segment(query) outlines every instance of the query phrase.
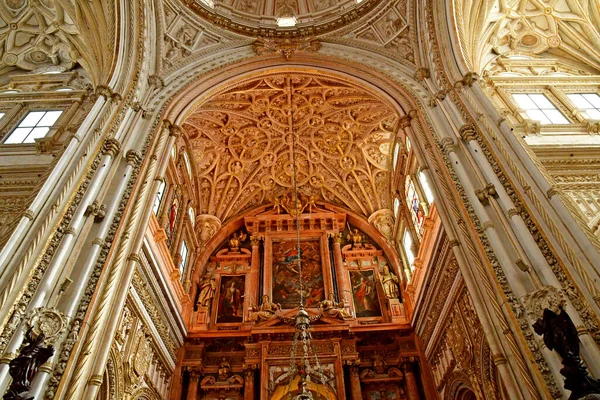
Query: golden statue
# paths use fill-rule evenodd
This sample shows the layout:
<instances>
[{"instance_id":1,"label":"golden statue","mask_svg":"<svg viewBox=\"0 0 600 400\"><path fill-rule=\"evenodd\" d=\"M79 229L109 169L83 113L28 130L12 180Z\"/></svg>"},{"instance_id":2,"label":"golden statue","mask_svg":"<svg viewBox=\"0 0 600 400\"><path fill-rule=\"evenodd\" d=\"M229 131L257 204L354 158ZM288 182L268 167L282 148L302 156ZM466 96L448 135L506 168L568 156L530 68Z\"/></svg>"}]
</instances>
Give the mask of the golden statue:
<instances>
[{"instance_id":1,"label":"golden statue","mask_svg":"<svg viewBox=\"0 0 600 400\"><path fill-rule=\"evenodd\" d=\"M246 233L234 233L232 237L229 240L229 249L232 251L238 251L242 242L246 239L247 235Z\"/></svg>"},{"instance_id":2,"label":"golden statue","mask_svg":"<svg viewBox=\"0 0 600 400\"><path fill-rule=\"evenodd\" d=\"M262 296L262 302L260 306L252 305L250 307L250 315L249 320L257 322L269 320L275 316L277 311L281 309L281 304L276 304L271 302L269 297L270 296L266 294Z\"/></svg>"},{"instance_id":3,"label":"golden statue","mask_svg":"<svg viewBox=\"0 0 600 400\"><path fill-rule=\"evenodd\" d=\"M358 247L359 248L363 246L364 237L363 236L359 231L358 229L354 229L353 232L348 234L346 239L350 242L354 243L353 244L353 248Z\"/></svg>"},{"instance_id":4,"label":"golden statue","mask_svg":"<svg viewBox=\"0 0 600 400\"><path fill-rule=\"evenodd\" d=\"M399 295L398 277L390 271L388 266L386 264L383 268L383 271L380 275L380 280L385 294L388 299L398 299Z\"/></svg>"},{"instance_id":5,"label":"golden statue","mask_svg":"<svg viewBox=\"0 0 600 400\"><path fill-rule=\"evenodd\" d=\"M344 304L341 302L336 303L334 299L334 294L329 292L328 299L322 301L318 303L319 308L323 309L323 313L330 317L343 319L350 318L351 316L344 307Z\"/></svg>"}]
</instances>

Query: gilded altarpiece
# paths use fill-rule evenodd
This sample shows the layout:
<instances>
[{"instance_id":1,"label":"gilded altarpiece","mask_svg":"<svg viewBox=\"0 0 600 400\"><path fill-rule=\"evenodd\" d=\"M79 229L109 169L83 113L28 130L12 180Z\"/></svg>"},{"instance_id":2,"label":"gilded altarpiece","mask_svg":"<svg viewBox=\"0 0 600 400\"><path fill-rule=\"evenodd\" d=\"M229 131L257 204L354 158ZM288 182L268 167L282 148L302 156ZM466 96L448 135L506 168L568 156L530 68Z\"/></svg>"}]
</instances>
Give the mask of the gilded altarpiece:
<instances>
[{"instance_id":1,"label":"gilded altarpiece","mask_svg":"<svg viewBox=\"0 0 600 400\"><path fill-rule=\"evenodd\" d=\"M294 329L292 324L302 297L306 311L311 319L312 345L309 350L311 357L318 356L325 381L315 378L308 388L316 399L406 398L408 392L422 393L417 375L420 354L402 303L400 269L394 255L384 252L370 236L379 234L376 229L366 224L358 228L348 221L348 215L326 205L314 204L298 215L300 235L300 250L297 241L295 216L281 210L276 203L244 218L213 253L204 265L199 265L200 281L196 283L195 306L192 315L193 324L187 337L182 362L182 399L283 399L298 392L298 378L289 375ZM384 290L385 277L398 281L395 297ZM300 254L302 261L302 272L296 261Z\"/></svg>"}]
</instances>

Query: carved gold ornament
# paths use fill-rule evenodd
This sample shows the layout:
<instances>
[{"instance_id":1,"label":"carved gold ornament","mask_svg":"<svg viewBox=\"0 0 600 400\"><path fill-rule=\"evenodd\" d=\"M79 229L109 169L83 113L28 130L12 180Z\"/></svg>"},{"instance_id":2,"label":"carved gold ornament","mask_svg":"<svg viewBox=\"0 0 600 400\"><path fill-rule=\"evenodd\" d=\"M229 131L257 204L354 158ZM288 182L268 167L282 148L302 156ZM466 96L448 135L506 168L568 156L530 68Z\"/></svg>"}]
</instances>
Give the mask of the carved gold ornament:
<instances>
[{"instance_id":1,"label":"carved gold ornament","mask_svg":"<svg viewBox=\"0 0 600 400\"><path fill-rule=\"evenodd\" d=\"M296 136L298 185L302 192L349 208L365 216L383 208L390 208L390 201L386 188L389 180L391 163L390 150L399 117L390 106L364 89L338 78L306 73L279 73L244 81L215 95L197 107L182 124L192 147L200 195L201 213L213 215L223 221L243 210L267 201L273 192L283 192L292 188L293 169L291 152L292 134ZM290 128L292 114L294 119L294 133ZM293 88L290 94L289 80ZM289 95L293 110L289 106Z\"/></svg>"}]
</instances>

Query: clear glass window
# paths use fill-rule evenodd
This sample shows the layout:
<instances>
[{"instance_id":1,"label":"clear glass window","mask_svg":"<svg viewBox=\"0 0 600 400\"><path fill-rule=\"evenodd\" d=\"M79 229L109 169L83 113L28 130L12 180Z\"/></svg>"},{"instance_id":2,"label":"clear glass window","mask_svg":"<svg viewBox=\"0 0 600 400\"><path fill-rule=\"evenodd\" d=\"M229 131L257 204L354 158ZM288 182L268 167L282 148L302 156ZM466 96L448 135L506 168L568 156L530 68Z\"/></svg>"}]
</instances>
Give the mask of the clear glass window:
<instances>
[{"instance_id":1,"label":"clear glass window","mask_svg":"<svg viewBox=\"0 0 600 400\"><path fill-rule=\"evenodd\" d=\"M155 200L153 207L153 211L155 215L158 215L159 210L161 205L164 194L165 188L166 188L166 184L165 180L163 180L160 185Z\"/></svg>"},{"instance_id":2,"label":"clear glass window","mask_svg":"<svg viewBox=\"0 0 600 400\"><path fill-rule=\"evenodd\" d=\"M181 254L181 260L180 267L181 279L183 280L185 270L187 266L189 249L187 244L186 241L182 241Z\"/></svg>"},{"instance_id":3,"label":"clear glass window","mask_svg":"<svg viewBox=\"0 0 600 400\"><path fill-rule=\"evenodd\" d=\"M194 211L192 207L189 207L188 212L188 214L191 220L192 226L194 225L195 221L195 215Z\"/></svg>"},{"instance_id":4,"label":"clear glass window","mask_svg":"<svg viewBox=\"0 0 600 400\"><path fill-rule=\"evenodd\" d=\"M432 204L434 200L433 193L427 177L425 173L421 170L419 173L419 180L424 193L427 200L428 204Z\"/></svg>"},{"instance_id":5,"label":"clear glass window","mask_svg":"<svg viewBox=\"0 0 600 400\"><path fill-rule=\"evenodd\" d=\"M191 179L192 175L192 172L191 165L187 152L184 152L183 155L184 161L186 168L187 171Z\"/></svg>"},{"instance_id":6,"label":"clear glass window","mask_svg":"<svg viewBox=\"0 0 600 400\"><path fill-rule=\"evenodd\" d=\"M394 201L394 214L395 218L399 218L398 217L400 206L400 200L397 198L395 198Z\"/></svg>"},{"instance_id":7,"label":"clear glass window","mask_svg":"<svg viewBox=\"0 0 600 400\"><path fill-rule=\"evenodd\" d=\"M36 139L45 137L54 124L58 119L62 113L62 110L55 110L51 111L30 111L14 130L10 134L5 140L3 144L11 144L34 143Z\"/></svg>"},{"instance_id":8,"label":"clear glass window","mask_svg":"<svg viewBox=\"0 0 600 400\"><path fill-rule=\"evenodd\" d=\"M403 241L402 241L407 260L410 265L412 270L412 265L414 261L415 257L412 251L412 246L413 242L410 234L407 229L404 233L403 237Z\"/></svg>"},{"instance_id":9,"label":"clear glass window","mask_svg":"<svg viewBox=\"0 0 600 400\"><path fill-rule=\"evenodd\" d=\"M535 121L540 121L541 125L558 124L568 124L570 123L564 116L548 99L544 94L524 94L514 94L513 97L517 103L518 107L525 113L528 118Z\"/></svg>"},{"instance_id":10,"label":"clear glass window","mask_svg":"<svg viewBox=\"0 0 600 400\"><path fill-rule=\"evenodd\" d=\"M600 96L595 93L581 93L577 94L566 94L569 99L586 119L600 120Z\"/></svg>"}]
</instances>

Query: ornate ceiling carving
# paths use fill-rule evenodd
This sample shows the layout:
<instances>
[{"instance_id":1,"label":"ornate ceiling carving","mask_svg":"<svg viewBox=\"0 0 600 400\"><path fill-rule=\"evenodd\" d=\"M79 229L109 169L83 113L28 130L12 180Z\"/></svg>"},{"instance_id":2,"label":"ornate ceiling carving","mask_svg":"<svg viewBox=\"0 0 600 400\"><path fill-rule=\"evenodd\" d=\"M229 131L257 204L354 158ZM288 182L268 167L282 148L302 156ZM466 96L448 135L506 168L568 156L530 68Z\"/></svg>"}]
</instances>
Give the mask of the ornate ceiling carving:
<instances>
[{"instance_id":1,"label":"ornate ceiling carving","mask_svg":"<svg viewBox=\"0 0 600 400\"><path fill-rule=\"evenodd\" d=\"M378 0L363 0L359 3L354 0L216 0L182 0L186 5L207 20L220 26L243 35L256 37L287 36L305 36L318 35L342 27L364 15L378 4L385 3ZM296 17L297 22L296 29L278 28L277 23L277 17L291 15ZM215 6L210 6L211 1Z\"/></svg>"},{"instance_id":2,"label":"ornate ceiling carving","mask_svg":"<svg viewBox=\"0 0 600 400\"><path fill-rule=\"evenodd\" d=\"M475 72L481 72L486 69L503 73L505 65L497 66L497 61L508 58L523 57L530 57L535 60L540 58L561 60L572 68L579 69L581 73L600 71L600 0L454 0L454 12L462 50L468 64Z\"/></svg>"},{"instance_id":3,"label":"ornate ceiling carving","mask_svg":"<svg viewBox=\"0 0 600 400\"><path fill-rule=\"evenodd\" d=\"M182 125L192 150L194 163L194 172L199 189L200 214L214 215L223 221L250 207L263 203L276 194L293 187L292 133L296 139L296 160L299 188L303 192L346 207L367 217L377 210L390 208L389 189L391 161L390 155L399 117L390 106L364 88L338 78L314 74L290 72L266 75L241 82L215 95L195 108ZM293 113L289 113L291 100ZM293 114L293 134L291 127Z\"/></svg>"},{"instance_id":4,"label":"ornate ceiling carving","mask_svg":"<svg viewBox=\"0 0 600 400\"><path fill-rule=\"evenodd\" d=\"M111 67L115 46L114 9L112 3L100 0L81 1L73 0L7 0L0 3L0 56L2 63L0 70L19 68L25 70L37 70L50 67L60 71L69 71L78 63L82 65L97 85L112 72Z\"/></svg>"},{"instance_id":5,"label":"ornate ceiling carving","mask_svg":"<svg viewBox=\"0 0 600 400\"><path fill-rule=\"evenodd\" d=\"M390 0L371 15L330 34L326 35L325 40L331 42L345 43L381 53L411 66L415 66L415 56L414 52L416 40L414 29L415 24L414 7L414 2L407 0Z\"/></svg>"}]
</instances>

